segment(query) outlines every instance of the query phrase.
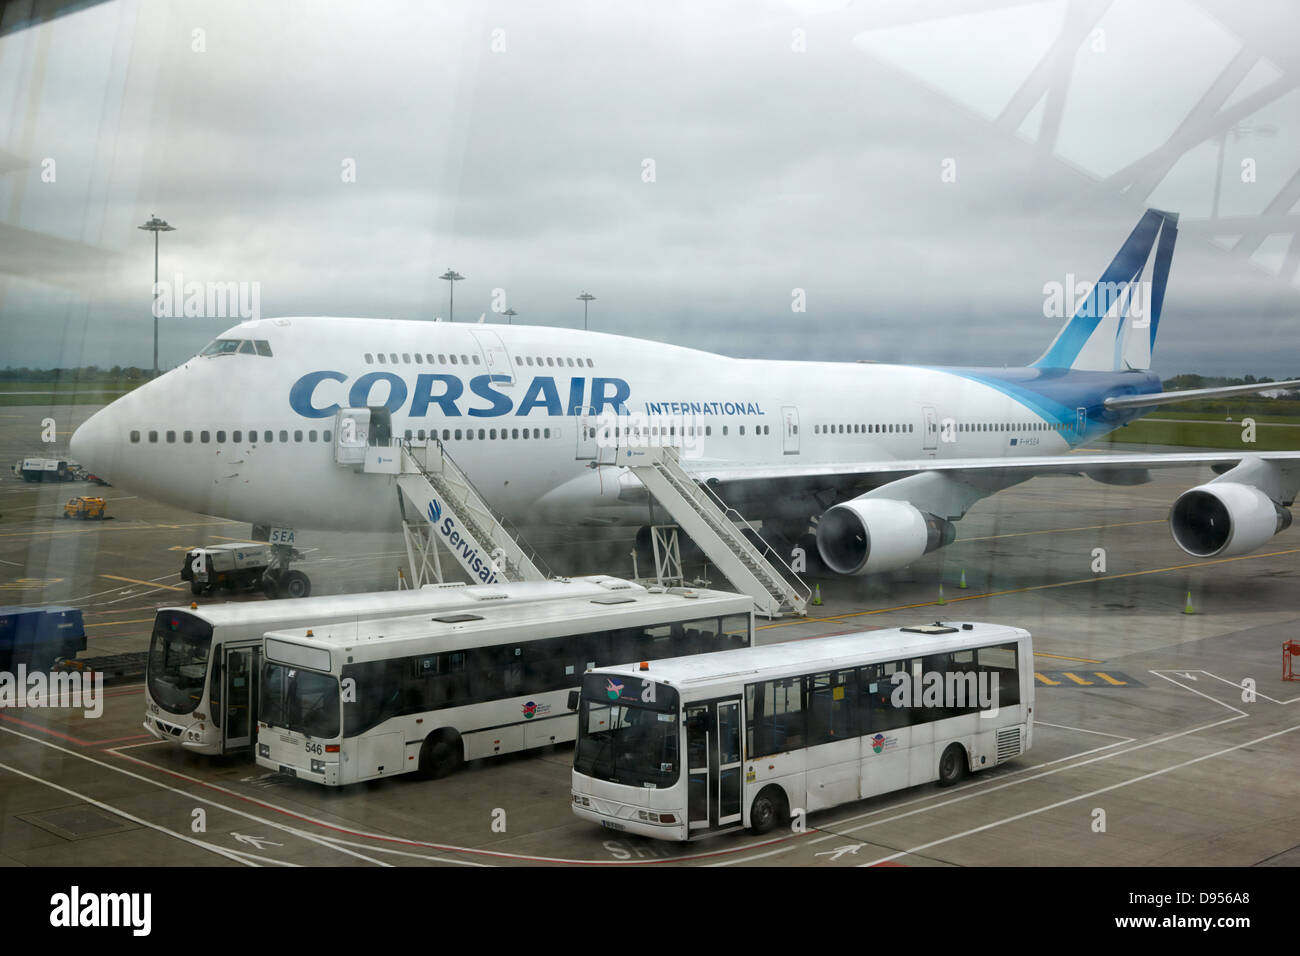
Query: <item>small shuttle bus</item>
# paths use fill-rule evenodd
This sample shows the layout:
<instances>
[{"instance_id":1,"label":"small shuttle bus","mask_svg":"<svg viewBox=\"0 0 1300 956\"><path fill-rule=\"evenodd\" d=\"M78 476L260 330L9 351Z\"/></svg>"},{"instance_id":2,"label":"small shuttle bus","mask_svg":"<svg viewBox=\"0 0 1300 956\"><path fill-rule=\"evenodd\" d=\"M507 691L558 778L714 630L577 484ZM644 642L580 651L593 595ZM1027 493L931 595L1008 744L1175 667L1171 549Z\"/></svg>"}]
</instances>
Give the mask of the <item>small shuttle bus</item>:
<instances>
[{"instance_id":1,"label":"small shuttle bus","mask_svg":"<svg viewBox=\"0 0 1300 956\"><path fill-rule=\"evenodd\" d=\"M197 753L219 755L251 747L256 730L257 684L264 633L279 629L423 614L444 614L487 604L512 604L609 594L602 582L620 580L595 576L566 580L489 585L441 584L414 590L313 597L275 601L161 608L156 615L147 662L144 727L151 735Z\"/></svg>"},{"instance_id":2,"label":"small shuttle bus","mask_svg":"<svg viewBox=\"0 0 1300 956\"><path fill-rule=\"evenodd\" d=\"M797 811L810 812L936 780L947 786L969 772L994 766L1025 752L1031 744L1034 695L1031 637L1025 630L1000 625L957 623L880 630L588 671L577 699L578 730L572 779L572 810L610 829L664 839L687 840L743 827L763 834Z\"/></svg>"},{"instance_id":3,"label":"small shuttle bus","mask_svg":"<svg viewBox=\"0 0 1300 956\"><path fill-rule=\"evenodd\" d=\"M574 740L577 722L568 702L586 671L599 666L744 647L753 643L753 598L710 590L647 588L608 578L595 594L515 606L488 604L451 613L357 624L322 625L267 633L264 641L258 726L257 764L332 787L415 771L427 777L443 777L466 761Z\"/></svg>"}]
</instances>

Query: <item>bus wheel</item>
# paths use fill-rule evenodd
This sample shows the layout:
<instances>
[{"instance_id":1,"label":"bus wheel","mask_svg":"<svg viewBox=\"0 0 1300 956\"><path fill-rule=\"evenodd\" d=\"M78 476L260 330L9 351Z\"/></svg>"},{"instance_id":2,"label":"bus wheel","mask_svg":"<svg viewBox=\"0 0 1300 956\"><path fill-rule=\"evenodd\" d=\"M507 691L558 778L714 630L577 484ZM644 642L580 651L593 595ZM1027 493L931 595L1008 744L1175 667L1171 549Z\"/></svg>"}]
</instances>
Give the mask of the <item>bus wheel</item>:
<instances>
[{"instance_id":1,"label":"bus wheel","mask_svg":"<svg viewBox=\"0 0 1300 956\"><path fill-rule=\"evenodd\" d=\"M443 730L430 734L422 746L419 763L419 775L425 779L439 779L451 774L461 764L462 747L459 735L454 731Z\"/></svg>"},{"instance_id":2,"label":"bus wheel","mask_svg":"<svg viewBox=\"0 0 1300 956\"><path fill-rule=\"evenodd\" d=\"M763 834L769 832L783 819L787 816L785 794L779 787L769 786L761 791L755 799L751 807L751 816L750 831L755 834Z\"/></svg>"},{"instance_id":3,"label":"bus wheel","mask_svg":"<svg viewBox=\"0 0 1300 956\"><path fill-rule=\"evenodd\" d=\"M966 769L966 761L964 748L960 745L955 743L949 745L942 754L939 765L939 774L938 781L940 786L947 787L959 782L965 775Z\"/></svg>"},{"instance_id":4,"label":"bus wheel","mask_svg":"<svg viewBox=\"0 0 1300 956\"><path fill-rule=\"evenodd\" d=\"M205 585L196 581L191 581L190 585L192 594L197 596L203 594L205 589Z\"/></svg>"},{"instance_id":5,"label":"bus wheel","mask_svg":"<svg viewBox=\"0 0 1300 956\"><path fill-rule=\"evenodd\" d=\"M280 582L282 593L289 598L301 598L308 597L311 592L310 580L306 574L297 570L290 570L281 575Z\"/></svg>"}]
</instances>

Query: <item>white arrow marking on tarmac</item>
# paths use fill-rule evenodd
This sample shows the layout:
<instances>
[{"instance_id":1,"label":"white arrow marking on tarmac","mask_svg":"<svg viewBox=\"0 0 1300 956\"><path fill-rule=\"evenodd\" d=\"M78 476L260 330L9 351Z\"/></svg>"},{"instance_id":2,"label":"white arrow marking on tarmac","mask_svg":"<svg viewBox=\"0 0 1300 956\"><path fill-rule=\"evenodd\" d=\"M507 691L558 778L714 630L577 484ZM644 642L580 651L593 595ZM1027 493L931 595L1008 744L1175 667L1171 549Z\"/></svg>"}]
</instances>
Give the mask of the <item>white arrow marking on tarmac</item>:
<instances>
[{"instance_id":1,"label":"white arrow marking on tarmac","mask_svg":"<svg viewBox=\"0 0 1300 956\"><path fill-rule=\"evenodd\" d=\"M257 838L236 833L232 831L231 834L237 841L249 844L259 851L268 846L284 847L284 844L276 843L263 838Z\"/></svg>"},{"instance_id":2,"label":"white arrow marking on tarmac","mask_svg":"<svg viewBox=\"0 0 1300 956\"><path fill-rule=\"evenodd\" d=\"M1196 681L1197 679L1192 673L1188 672L1173 672L1181 676L1192 681Z\"/></svg>"},{"instance_id":3,"label":"white arrow marking on tarmac","mask_svg":"<svg viewBox=\"0 0 1300 956\"><path fill-rule=\"evenodd\" d=\"M831 857L831 862L837 861L839 857L845 854L856 854L863 844L855 844L835 848L833 851L820 852L813 855L818 856L826 855Z\"/></svg>"}]
</instances>

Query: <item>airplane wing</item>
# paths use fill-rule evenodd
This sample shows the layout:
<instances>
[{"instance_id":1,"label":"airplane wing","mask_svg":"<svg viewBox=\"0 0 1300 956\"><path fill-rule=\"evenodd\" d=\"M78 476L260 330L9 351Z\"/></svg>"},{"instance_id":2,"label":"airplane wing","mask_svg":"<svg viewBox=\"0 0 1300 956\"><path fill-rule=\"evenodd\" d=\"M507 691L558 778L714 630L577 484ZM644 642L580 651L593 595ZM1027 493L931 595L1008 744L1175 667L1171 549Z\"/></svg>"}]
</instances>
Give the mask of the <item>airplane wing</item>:
<instances>
[{"instance_id":1,"label":"airplane wing","mask_svg":"<svg viewBox=\"0 0 1300 956\"><path fill-rule=\"evenodd\" d=\"M1127 396L1112 397L1105 399L1104 406L1109 409L1151 407L1188 401L1228 397L1277 390L1289 390L1300 388L1300 380L1288 380L1276 382L1175 391Z\"/></svg>"}]
</instances>

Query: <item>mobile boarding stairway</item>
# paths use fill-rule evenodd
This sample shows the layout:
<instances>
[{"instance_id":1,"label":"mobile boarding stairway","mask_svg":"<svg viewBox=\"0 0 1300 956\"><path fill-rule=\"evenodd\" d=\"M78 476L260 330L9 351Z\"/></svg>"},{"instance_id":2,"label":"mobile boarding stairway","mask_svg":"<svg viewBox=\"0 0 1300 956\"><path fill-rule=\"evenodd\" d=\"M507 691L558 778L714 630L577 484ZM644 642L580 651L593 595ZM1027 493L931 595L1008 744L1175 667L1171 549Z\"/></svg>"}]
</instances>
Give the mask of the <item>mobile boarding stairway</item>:
<instances>
[{"instance_id":1,"label":"mobile boarding stairway","mask_svg":"<svg viewBox=\"0 0 1300 956\"><path fill-rule=\"evenodd\" d=\"M667 445L651 445L646 447L623 449L618 456L619 464L625 465L737 589L753 597L756 613L772 619L787 614L803 616L811 591L765 542L761 551L742 532L751 525L703 483L697 481L681 467L678 449ZM656 569L662 573L663 564L660 558L662 538L655 537Z\"/></svg>"},{"instance_id":2,"label":"mobile boarding stairway","mask_svg":"<svg viewBox=\"0 0 1300 956\"><path fill-rule=\"evenodd\" d=\"M519 534L497 515L437 439L416 443L391 439L381 418L371 421L367 413L374 409L346 409L339 413L335 462L359 467L367 474L394 476L410 572L409 587L443 582L440 544L463 567L473 581L480 583L543 581L553 576L540 557L524 544Z\"/></svg>"}]
</instances>

